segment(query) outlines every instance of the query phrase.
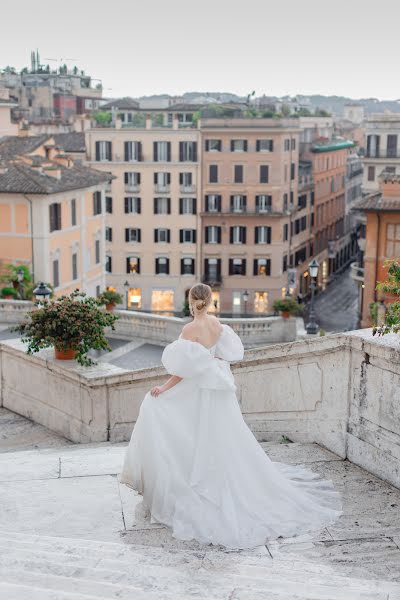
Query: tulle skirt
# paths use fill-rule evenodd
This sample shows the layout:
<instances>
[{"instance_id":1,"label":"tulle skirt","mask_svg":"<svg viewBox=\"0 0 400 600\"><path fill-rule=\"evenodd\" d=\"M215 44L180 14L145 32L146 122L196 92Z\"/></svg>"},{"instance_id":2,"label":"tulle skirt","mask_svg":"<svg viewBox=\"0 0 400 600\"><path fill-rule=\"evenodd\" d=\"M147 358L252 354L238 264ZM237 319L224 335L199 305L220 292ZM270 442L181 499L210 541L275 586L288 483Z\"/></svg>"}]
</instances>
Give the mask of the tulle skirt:
<instances>
[{"instance_id":1,"label":"tulle skirt","mask_svg":"<svg viewBox=\"0 0 400 600\"><path fill-rule=\"evenodd\" d=\"M341 498L331 481L323 480L307 468L271 461L244 421L235 394L232 390L217 390L200 388L188 380L184 380L157 398L146 394L127 449L120 480L143 495L144 505L150 513L152 523L161 523L171 528L173 537L183 540L195 539L201 543L221 545L231 549L254 548L279 537L290 537L319 529L335 522L342 512Z\"/></svg>"}]
</instances>

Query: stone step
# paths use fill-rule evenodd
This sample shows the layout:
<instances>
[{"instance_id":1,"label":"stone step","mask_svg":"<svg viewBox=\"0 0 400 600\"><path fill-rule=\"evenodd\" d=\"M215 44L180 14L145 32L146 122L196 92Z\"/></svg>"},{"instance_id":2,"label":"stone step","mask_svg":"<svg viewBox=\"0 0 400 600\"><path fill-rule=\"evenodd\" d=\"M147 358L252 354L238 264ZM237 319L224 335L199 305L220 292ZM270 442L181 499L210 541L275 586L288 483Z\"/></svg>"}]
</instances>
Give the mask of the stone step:
<instances>
[{"instance_id":1,"label":"stone step","mask_svg":"<svg viewBox=\"0 0 400 600\"><path fill-rule=\"evenodd\" d=\"M0 582L0 598L7 600L106 600L106 597L97 595L96 596L84 594L76 593L63 592L59 590L56 591L37 587L26 586L17 584L6 583Z\"/></svg>"}]
</instances>

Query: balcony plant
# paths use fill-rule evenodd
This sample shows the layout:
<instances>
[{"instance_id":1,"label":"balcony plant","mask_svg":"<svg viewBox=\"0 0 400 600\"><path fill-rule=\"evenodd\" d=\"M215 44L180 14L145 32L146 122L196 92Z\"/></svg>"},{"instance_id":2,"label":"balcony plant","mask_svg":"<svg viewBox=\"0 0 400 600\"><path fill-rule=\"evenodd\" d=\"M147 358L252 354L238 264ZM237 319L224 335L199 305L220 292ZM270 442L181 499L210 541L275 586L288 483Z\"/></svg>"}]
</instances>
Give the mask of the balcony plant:
<instances>
[{"instance_id":1,"label":"balcony plant","mask_svg":"<svg viewBox=\"0 0 400 600\"><path fill-rule=\"evenodd\" d=\"M282 318L288 318L292 315L295 316L300 315L303 311L303 306L298 304L293 298L289 297L284 297L286 298L276 300L273 304L273 311L281 313Z\"/></svg>"},{"instance_id":2,"label":"balcony plant","mask_svg":"<svg viewBox=\"0 0 400 600\"><path fill-rule=\"evenodd\" d=\"M25 321L11 329L22 335L22 341L28 343L27 354L33 354L44 348L54 347L56 358L67 360L76 358L77 362L83 366L89 366L96 363L86 355L90 349L111 351L111 348L104 334L105 327L110 327L114 330L114 323L119 317L101 309L97 298L91 297L77 289L69 295L59 297L44 304L35 303L37 307L29 312Z\"/></svg>"},{"instance_id":3,"label":"balcony plant","mask_svg":"<svg viewBox=\"0 0 400 600\"><path fill-rule=\"evenodd\" d=\"M124 301L122 295L112 290L107 289L100 294L97 300L102 305L106 304L106 311L112 311L116 304L120 304Z\"/></svg>"},{"instance_id":4,"label":"balcony plant","mask_svg":"<svg viewBox=\"0 0 400 600\"><path fill-rule=\"evenodd\" d=\"M22 284L23 288L27 285L31 283L31 276L29 268L25 265L20 265L6 264L0 277L0 281L4 283L11 283L16 290L19 286L18 275L19 270L23 271L23 275Z\"/></svg>"},{"instance_id":5,"label":"balcony plant","mask_svg":"<svg viewBox=\"0 0 400 600\"><path fill-rule=\"evenodd\" d=\"M400 333L400 260L394 260L392 261L387 261L386 265L388 268L388 277L386 282L378 282L376 289L381 291L393 297L393 302L388 303L384 322L380 325L373 326L373 335L381 336L390 333Z\"/></svg>"},{"instance_id":6,"label":"balcony plant","mask_svg":"<svg viewBox=\"0 0 400 600\"><path fill-rule=\"evenodd\" d=\"M19 296L17 290L13 287L4 287L0 290L1 296L4 299L15 299Z\"/></svg>"}]
</instances>

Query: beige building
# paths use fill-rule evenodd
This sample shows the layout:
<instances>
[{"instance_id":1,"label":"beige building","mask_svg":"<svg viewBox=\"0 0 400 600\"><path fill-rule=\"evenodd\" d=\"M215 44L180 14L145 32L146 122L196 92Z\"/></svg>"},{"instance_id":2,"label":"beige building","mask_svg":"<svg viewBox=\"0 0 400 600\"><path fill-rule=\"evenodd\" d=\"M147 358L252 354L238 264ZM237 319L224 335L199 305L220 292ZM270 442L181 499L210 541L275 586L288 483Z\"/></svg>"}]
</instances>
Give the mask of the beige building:
<instances>
[{"instance_id":1,"label":"beige building","mask_svg":"<svg viewBox=\"0 0 400 600\"><path fill-rule=\"evenodd\" d=\"M291 272L291 292L297 287L297 269L308 257L307 247L310 225L309 214L311 204L302 198L300 206L298 191L299 143L299 128L296 121L239 118L229 120L201 119L200 126L202 141L201 265L203 280L212 286L215 308L224 314L271 313L273 301L287 292L290 266L296 270Z\"/></svg>"},{"instance_id":2,"label":"beige building","mask_svg":"<svg viewBox=\"0 0 400 600\"><path fill-rule=\"evenodd\" d=\"M112 127L94 128L86 132L86 145L89 164L115 176L106 198L106 277L108 286L124 294L129 308L166 312L181 311L187 291L199 279L198 201L200 190L199 164L200 156L200 132L189 123L182 123L175 117L168 121L166 115L139 113L132 120L126 112L123 120L117 117Z\"/></svg>"},{"instance_id":3,"label":"beige building","mask_svg":"<svg viewBox=\"0 0 400 600\"><path fill-rule=\"evenodd\" d=\"M18 133L18 126L11 121L11 109L16 105L9 97L9 93L8 89L0 85L0 139L4 136L15 135Z\"/></svg>"},{"instance_id":4,"label":"beige building","mask_svg":"<svg viewBox=\"0 0 400 600\"><path fill-rule=\"evenodd\" d=\"M104 191L110 178L104 174L76 164L58 148L53 139L47 136L35 137L7 137L0 141L0 264L26 264L31 270L34 282L44 281L53 285L56 295L67 294L78 288L92 295L97 295L105 288L104 257L105 216L104 209Z\"/></svg>"},{"instance_id":5,"label":"beige building","mask_svg":"<svg viewBox=\"0 0 400 600\"><path fill-rule=\"evenodd\" d=\"M369 116L365 122L365 155L363 160L364 168L363 188L365 191L372 192L379 190L379 177L383 172L400 175L400 114L383 113Z\"/></svg>"}]
</instances>

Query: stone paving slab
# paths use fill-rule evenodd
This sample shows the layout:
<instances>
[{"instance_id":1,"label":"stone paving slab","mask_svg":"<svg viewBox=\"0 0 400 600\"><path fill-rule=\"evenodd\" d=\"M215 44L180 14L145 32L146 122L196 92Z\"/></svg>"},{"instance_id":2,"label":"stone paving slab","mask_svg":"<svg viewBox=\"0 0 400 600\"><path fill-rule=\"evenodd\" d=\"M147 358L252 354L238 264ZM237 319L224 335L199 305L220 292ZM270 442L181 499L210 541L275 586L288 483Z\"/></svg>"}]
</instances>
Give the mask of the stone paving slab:
<instances>
[{"instance_id":1,"label":"stone paving slab","mask_svg":"<svg viewBox=\"0 0 400 600\"><path fill-rule=\"evenodd\" d=\"M279 444L268 442L262 442L261 445L271 460L291 464L310 464L316 462L342 461L343 459L323 447L310 443L286 443Z\"/></svg>"},{"instance_id":2,"label":"stone paving slab","mask_svg":"<svg viewBox=\"0 0 400 600\"><path fill-rule=\"evenodd\" d=\"M67 446L72 446L72 442L62 437L46 428L0 406L0 453L7 452L13 452L17 450L26 450L38 448L45 448Z\"/></svg>"}]
</instances>

